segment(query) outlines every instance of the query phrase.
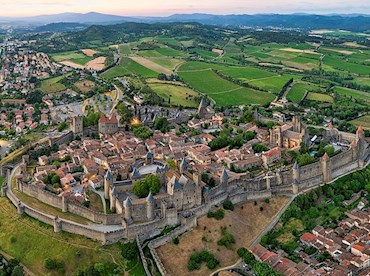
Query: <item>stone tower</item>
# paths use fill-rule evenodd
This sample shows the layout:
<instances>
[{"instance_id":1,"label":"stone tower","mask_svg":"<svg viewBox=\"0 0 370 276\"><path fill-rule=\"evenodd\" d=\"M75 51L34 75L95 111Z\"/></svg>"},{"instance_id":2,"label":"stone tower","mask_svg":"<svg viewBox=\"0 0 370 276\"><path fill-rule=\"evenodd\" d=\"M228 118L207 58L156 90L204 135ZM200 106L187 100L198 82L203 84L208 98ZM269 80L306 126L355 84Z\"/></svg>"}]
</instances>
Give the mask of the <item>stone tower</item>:
<instances>
[{"instance_id":1,"label":"stone tower","mask_svg":"<svg viewBox=\"0 0 370 276\"><path fill-rule=\"evenodd\" d=\"M104 195L105 199L109 199L109 193L110 187L114 186L113 185L113 176L110 170L108 170L105 176L104 181Z\"/></svg>"},{"instance_id":2,"label":"stone tower","mask_svg":"<svg viewBox=\"0 0 370 276\"><path fill-rule=\"evenodd\" d=\"M110 198L110 209L112 213L116 212L116 204L118 193L116 189L116 187L113 187Z\"/></svg>"},{"instance_id":3,"label":"stone tower","mask_svg":"<svg viewBox=\"0 0 370 276\"><path fill-rule=\"evenodd\" d=\"M198 108L198 114L200 118L206 117L205 116L207 113L207 104L205 99L204 96L201 100L201 101Z\"/></svg>"},{"instance_id":4,"label":"stone tower","mask_svg":"<svg viewBox=\"0 0 370 276\"><path fill-rule=\"evenodd\" d=\"M300 183L300 167L298 163L299 162L295 162L292 169L293 173L293 183L296 182L296 183Z\"/></svg>"},{"instance_id":5,"label":"stone tower","mask_svg":"<svg viewBox=\"0 0 370 276\"><path fill-rule=\"evenodd\" d=\"M154 220L155 216L155 200L151 192L150 192L147 198L146 197L147 209L147 219L150 221Z\"/></svg>"},{"instance_id":6,"label":"stone tower","mask_svg":"<svg viewBox=\"0 0 370 276\"><path fill-rule=\"evenodd\" d=\"M72 117L72 132L73 132L75 136L82 136L83 134L83 117L82 115L78 115L74 117Z\"/></svg>"},{"instance_id":7,"label":"stone tower","mask_svg":"<svg viewBox=\"0 0 370 276\"><path fill-rule=\"evenodd\" d=\"M127 197L123 204L124 206L124 217L126 221L126 222L130 223L132 220L132 201L130 197Z\"/></svg>"},{"instance_id":8,"label":"stone tower","mask_svg":"<svg viewBox=\"0 0 370 276\"><path fill-rule=\"evenodd\" d=\"M275 146L282 147L282 131L281 126L274 126L270 131L270 142L271 146Z\"/></svg>"},{"instance_id":9,"label":"stone tower","mask_svg":"<svg viewBox=\"0 0 370 276\"><path fill-rule=\"evenodd\" d=\"M185 158L183 158L179 166L179 168L180 174L184 174L187 170L188 166L187 161L186 163Z\"/></svg>"},{"instance_id":10,"label":"stone tower","mask_svg":"<svg viewBox=\"0 0 370 276\"><path fill-rule=\"evenodd\" d=\"M297 116L294 116L292 119L293 126L293 130L294 132L298 132L300 133L302 129L302 123L301 119Z\"/></svg>"},{"instance_id":11,"label":"stone tower","mask_svg":"<svg viewBox=\"0 0 370 276\"><path fill-rule=\"evenodd\" d=\"M146 164L153 164L154 158L153 154L150 152L149 151L146 155L145 160L146 158Z\"/></svg>"},{"instance_id":12,"label":"stone tower","mask_svg":"<svg viewBox=\"0 0 370 276\"><path fill-rule=\"evenodd\" d=\"M220 179L220 184L225 188L223 189L227 190L228 181L229 177L225 168L224 168L221 174Z\"/></svg>"},{"instance_id":13,"label":"stone tower","mask_svg":"<svg viewBox=\"0 0 370 276\"><path fill-rule=\"evenodd\" d=\"M332 179L332 169L331 162L330 158L326 152L323 157L320 159L322 172L323 174L323 181L326 183L330 182Z\"/></svg>"}]
</instances>

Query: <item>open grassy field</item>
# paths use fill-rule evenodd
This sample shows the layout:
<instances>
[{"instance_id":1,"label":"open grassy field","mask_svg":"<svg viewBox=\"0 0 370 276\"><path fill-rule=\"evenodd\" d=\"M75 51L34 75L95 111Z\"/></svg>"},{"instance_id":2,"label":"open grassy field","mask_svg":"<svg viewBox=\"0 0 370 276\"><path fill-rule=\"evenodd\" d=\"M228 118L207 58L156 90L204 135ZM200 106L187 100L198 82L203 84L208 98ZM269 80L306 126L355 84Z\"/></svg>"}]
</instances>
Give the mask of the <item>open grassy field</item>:
<instances>
[{"instance_id":1,"label":"open grassy field","mask_svg":"<svg viewBox=\"0 0 370 276\"><path fill-rule=\"evenodd\" d=\"M116 77L121 77L127 75L140 75L147 78L154 78L158 76L158 73L151 70L136 62L129 58L125 57L121 59L121 64L110 69L103 73L102 76L107 79L112 79Z\"/></svg>"},{"instance_id":2,"label":"open grassy field","mask_svg":"<svg viewBox=\"0 0 370 276\"><path fill-rule=\"evenodd\" d=\"M361 85L363 85L370 86L370 78L357 78L356 77L355 82Z\"/></svg>"},{"instance_id":3,"label":"open grassy field","mask_svg":"<svg viewBox=\"0 0 370 276\"><path fill-rule=\"evenodd\" d=\"M351 123L358 127L358 126L362 126L365 129L370 130L370 115L366 115L364 116L351 121L349 122Z\"/></svg>"},{"instance_id":4,"label":"open grassy field","mask_svg":"<svg viewBox=\"0 0 370 276\"><path fill-rule=\"evenodd\" d=\"M187 62L181 65L179 69L179 72L198 71L204 70L207 69L213 69L221 71L230 69L230 67L213 63L200 62L196 62L192 61L194 62Z\"/></svg>"},{"instance_id":5,"label":"open grassy field","mask_svg":"<svg viewBox=\"0 0 370 276\"><path fill-rule=\"evenodd\" d=\"M211 51L204 50L199 48L194 48L196 49L192 49L192 53L194 53L205 59L213 59L219 56L220 55Z\"/></svg>"},{"instance_id":6,"label":"open grassy field","mask_svg":"<svg viewBox=\"0 0 370 276\"><path fill-rule=\"evenodd\" d=\"M322 102L333 103L334 101L332 96L325 94L315 93L310 91L306 99L309 100Z\"/></svg>"},{"instance_id":7,"label":"open grassy field","mask_svg":"<svg viewBox=\"0 0 370 276\"><path fill-rule=\"evenodd\" d=\"M69 234L64 232L60 233L55 233L51 227L25 216L19 217L15 208L6 198L0 198L0 241L1 249L12 256L18 259L36 275L71 275L82 269L87 267L94 263L111 261L115 260L123 269L125 265L124 261L121 256L118 245L107 246L103 246L81 236ZM44 267L44 261L47 257L56 259L64 262L64 273L53 272L47 271Z\"/></svg>"},{"instance_id":8,"label":"open grassy field","mask_svg":"<svg viewBox=\"0 0 370 276\"><path fill-rule=\"evenodd\" d=\"M347 88L339 87L335 87L334 86L333 91L339 94L346 95L354 98L358 100L361 100L370 101L370 93L356 90Z\"/></svg>"},{"instance_id":9,"label":"open grassy field","mask_svg":"<svg viewBox=\"0 0 370 276\"><path fill-rule=\"evenodd\" d=\"M200 270L189 272L187 265L190 255L195 251L201 251L203 248L209 250L216 258L220 260L220 267L222 267L234 264L238 258L236 251L239 247L249 247L254 240L289 200L285 197L275 197L270 200L270 203L260 202L255 206L252 202L236 205L234 212L226 211L223 219L218 221L211 218L203 217L198 220L198 224L196 228L190 232L186 233L179 237L180 241L178 245L169 243L156 249L167 271L172 275L208 275L212 272L203 264ZM226 227L231 234L235 237L236 243L231 250L225 248L216 244L221 237L220 227ZM263 207L263 212L260 211L260 207Z\"/></svg>"},{"instance_id":10,"label":"open grassy field","mask_svg":"<svg viewBox=\"0 0 370 276\"><path fill-rule=\"evenodd\" d=\"M241 87L241 88L229 92L213 93L209 93L208 95L215 100L217 104L225 106L236 105L256 105L254 104L264 105L269 103L273 101L275 97L273 94Z\"/></svg>"},{"instance_id":11,"label":"open grassy field","mask_svg":"<svg viewBox=\"0 0 370 276\"><path fill-rule=\"evenodd\" d=\"M162 97L167 103L170 97L170 104L173 105L178 106L180 105L184 107L197 107L199 103L196 101L194 97L198 96L198 93L186 87L172 85L166 84L151 84L150 86L156 94L157 94L161 97Z\"/></svg>"},{"instance_id":12,"label":"open grassy field","mask_svg":"<svg viewBox=\"0 0 370 276\"><path fill-rule=\"evenodd\" d=\"M161 65L159 63L144 57L140 57L136 56L134 57L130 57L133 61L150 70L159 73L157 74L162 73L168 75L172 73L172 70ZM168 59L164 58L159 58L158 61L164 62Z\"/></svg>"},{"instance_id":13,"label":"open grassy field","mask_svg":"<svg viewBox=\"0 0 370 276\"><path fill-rule=\"evenodd\" d=\"M52 78L46 79L41 82L41 86L40 88L42 92L46 94L59 92L65 90L66 88L60 81L68 75L69 74L65 75L64 75Z\"/></svg>"},{"instance_id":14,"label":"open grassy field","mask_svg":"<svg viewBox=\"0 0 370 276\"><path fill-rule=\"evenodd\" d=\"M319 87L316 85L308 83L298 82L299 83L295 83L288 93L287 98L288 100L293 102L296 103L300 103L302 99L306 92L315 91L320 91L320 87Z\"/></svg>"}]
</instances>

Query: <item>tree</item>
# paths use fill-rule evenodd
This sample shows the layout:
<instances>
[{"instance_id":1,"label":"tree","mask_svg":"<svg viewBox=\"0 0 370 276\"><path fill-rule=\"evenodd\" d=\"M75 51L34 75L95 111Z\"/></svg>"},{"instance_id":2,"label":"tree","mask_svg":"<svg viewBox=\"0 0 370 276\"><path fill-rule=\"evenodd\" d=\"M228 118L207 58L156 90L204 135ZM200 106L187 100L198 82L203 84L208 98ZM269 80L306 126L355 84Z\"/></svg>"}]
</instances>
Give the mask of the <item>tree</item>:
<instances>
[{"instance_id":1,"label":"tree","mask_svg":"<svg viewBox=\"0 0 370 276\"><path fill-rule=\"evenodd\" d=\"M122 102L121 102L117 105L116 109L119 116L120 114L120 123L122 124L126 123L130 123L133 117L133 113L131 109Z\"/></svg>"},{"instance_id":2,"label":"tree","mask_svg":"<svg viewBox=\"0 0 370 276\"><path fill-rule=\"evenodd\" d=\"M124 244L121 244L121 253L122 257L128 260L133 260L137 258L138 253L138 249L135 241L127 243Z\"/></svg>"},{"instance_id":3,"label":"tree","mask_svg":"<svg viewBox=\"0 0 370 276\"><path fill-rule=\"evenodd\" d=\"M150 174L145 177L145 179L143 179L136 181L133 187L133 191L135 195L141 198L148 196L149 192L150 192L154 195L158 193L160 191L161 185L159 177L155 175Z\"/></svg>"},{"instance_id":4,"label":"tree","mask_svg":"<svg viewBox=\"0 0 370 276\"><path fill-rule=\"evenodd\" d=\"M169 131L169 123L167 119L168 118L162 117L158 117L160 118L155 119L154 124L154 129L159 130L163 133L165 133Z\"/></svg>"},{"instance_id":5,"label":"tree","mask_svg":"<svg viewBox=\"0 0 370 276\"><path fill-rule=\"evenodd\" d=\"M302 166L310 164L314 162L315 160L315 158L309 154L307 153L303 154L298 156L298 160L297 160L300 166Z\"/></svg>"},{"instance_id":6,"label":"tree","mask_svg":"<svg viewBox=\"0 0 370 276\"><path fill-rule=\"evenodd\" d=\"M61 132L67 128L67 126L66 122L61 122L58 126L58 131Z\"/></svg>"},{"instance_id":7,"label":"tree","mask_svg":"<svg viewBox=\"0 0 370 276\"><path fill-rule=\"evenodd\" d=\"M147 139L153 135L153 133L149 128L139 125L141 126L137 126L133 127L133 131L134 135L138 137L143 139Z\"/></svg>"},{"instance_id":8,"label":"tree","mask_svg":"<svg viewBox=\"0 0 370 276\"><path fill-rule=\"evenodd\" d=\"M56 174L52 176L51 180L51 184L54 184L52 185L56 184L60 184L60 179L59 175Z\"/></svg>"}]
</instances>

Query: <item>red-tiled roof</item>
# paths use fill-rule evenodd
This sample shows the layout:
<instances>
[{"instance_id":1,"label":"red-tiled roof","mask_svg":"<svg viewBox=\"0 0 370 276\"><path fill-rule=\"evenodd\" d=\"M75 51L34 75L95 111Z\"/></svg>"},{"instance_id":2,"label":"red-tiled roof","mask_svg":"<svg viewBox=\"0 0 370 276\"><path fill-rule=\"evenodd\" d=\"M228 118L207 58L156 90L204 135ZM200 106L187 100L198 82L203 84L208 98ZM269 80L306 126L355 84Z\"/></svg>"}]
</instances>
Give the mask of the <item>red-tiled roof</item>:
<instances>
[{"instance_id":1,"label":"red-tiled roof","mask_svg":"<svg viewBox=\"0 0 370 276\"><path fill-rule=\"evenodd\" d=\"M116 123L118 122L116 117L113 113L109 118L107 117L103 114L102 114L99 120L100 123Z\"/></svg>"}]
</instances>

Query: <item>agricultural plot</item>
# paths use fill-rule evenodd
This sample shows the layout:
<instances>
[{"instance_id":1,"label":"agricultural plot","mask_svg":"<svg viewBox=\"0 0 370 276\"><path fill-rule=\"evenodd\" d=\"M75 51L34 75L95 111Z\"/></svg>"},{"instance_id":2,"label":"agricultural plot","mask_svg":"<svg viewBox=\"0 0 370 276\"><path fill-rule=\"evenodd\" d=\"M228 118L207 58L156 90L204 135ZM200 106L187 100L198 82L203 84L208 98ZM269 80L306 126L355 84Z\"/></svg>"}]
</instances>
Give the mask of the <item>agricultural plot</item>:
<instances>
[{"instance_id":1,"label":"agricultural plot","mask_svg":"<svg viewBox=\"0 0 370 276\"><path fill-rule=\"evenodd\" d=\"M204 71L184 72L180 72L179 74L182 79L195 89L200 92L208 95L215 100L217 104L228 106L231 105L254 104L264 104L270 102L274 99L274 95L267 93L253 90L241 87L233 83L223 79L215 73L210 70L202 70Z\"/></svg>"},{"instance_id":2,"label":"agricultural plot","mask_svg":"<svg viewBox=\"0 0 370 276\"><path fill-rule=\"evenodd\" d=\"M298 80L302 77L295 75L286 74L286 75L277 76L268 78L268 79L255 80L248 82L249 84L262 90L268 91L276 94L280 92L283 86L287 83L289 79L293 78L294 80Z\"/></svg>"},{"instance_id":3,"label":"agricultural plot","mask_svg":"<svg viewBox=\"0 0 370 276\"><path fill-rule=\"evenodd\" d=\"M370 86L370 78L355 78L355 82L361 85Z\"/></svg>"},{"instance_id":4,"label":"agricultural plot","mask_svg":"<svg viewBox=\"0 0 370 276\"><path fill-rule=\"evenodd\" d=\"M71 51L73 52L65 52L53 54L52 53L51 58L55 61L61 63L69 62L74 63L80 65L84 65L93 59L93 58L86 55L81 52L77 52Z\"/></svg>"},{"instance_id":5,"label":"agricultural plot","mask_svg":"<svg viewBox=\"0 0 370 276\"><path fill-rule=\"evenodd\" d=\"M128 44L123 44L119 46L119 51L121 55L127 55L132 54L132 53L131 49L130 44L126 43Z\"/></svg>"},{"instance_id":6,"label":"agricultural plot","mask_svg":"<svg viewBox=\"0 0 370 276\"><path fill-rule=\"evenodd\" d=\"M349 122L356 126L361 126L365 129L370 130L370 115L366 115L366 116L361 117L351 121Z\"/></svg>"},{"instance_id":7,"label":"agricultural plot","mask_svg":"<svg viewBox=\"0 0 370 276\"><path fill-rule=\"evenodd\" d=\"M161 65L158 62L163 63L167 63L168 66L170 63L170 61L168 59L164 58L160 58L156 60L157 62L155 62L152 60L147 58L134 56L136 57L130 57L133 61L149 69L158 73L162 73L168 75L172 73L172 70Z\"/></svg>"},{"instance_id":8,"label":"agricultural plot","mask_svg":"<svg viewBox=\"0 0 370 276\"><path fill-rule=\"evenodd\" d=\"M293 102L296 103L300 103L306 93L306 92L315 91L320 91L320 87L317 86L309 83L298 82L300 83L295 83L288 93L287 98L288 100Z\"/></svg>"},{"instance_id":9,"label":"agricultural plot","mask_svg":"<svg viewBox=\"0 0 370 276\"><path fill-rule=\"evenodd\" d=\"M323 60L324 64L325 64L341 71L345 71L351 73L353 73L364 76L366 75L370 75L370 66L359 64L349 62L344 59L337 56L325 56Z\"/></svg>"},{"instance_id":10,"label":"agricultural plot","mask_svg":"<svg viewBox=\"0 0 370 276\"><path fill-rule=\"evenodd\" d=\"M307 97L306 99L308 100L322 102L333 103L334 101L332 96L326 94L322 94L318 93L310 92Z\"/></svg>"},{"instance_id":11,"label":"agricultural plot","mask_svg":"<svg viewBox=\"0 0 370 276\"><path fill-rule=\"evenodd\" d=\"M277 74L267 71L263 70L253 67L229 67L229 68L219 71L223 74L230 77L241 80L248 81L276 76L277 76Z\"/></svg>"},{"instance_id":12,"label":"agricultural plot","mask_svg":"<svg viewBox=\"0 0 370 276\"><path fill-rule=\"evenodd\" d=\"M74 84L80 91L85 93L90 91L96 86L95 82L88 80L81 80L83 81L79 81Z\"/></svg>"},{"instance_id":13,"label":"agricultural plot","mask_svg":"<svg viewBox=\"0 0 370 276\"><path fill-rule=\"evenodd\" d=\"M188 55L184 53L184 52L170 48L171 47L163 47L155 50L160 54L164 56L175 57L184 57Z\"/></svg>"},{"instance_id":14,"label":"agricultural plot","mask_svg":"<svg viewBox=\"0 0 370 276\"><path fill-rule=\"evenodd\" d=\"M112 79L116 77L120 77L128 75L140 75L146 78L154 78L158 76L158 73L157 73L138 63L129 58L122 58L121 60L121 64L110 69L103 73L102 76L107 79Z\"/></svg>"},{"instance_id":15,"label":"agricultural plot","mask_svg":"<svg viewBox=\"0 0 370 276\"><path fill-rule=\"evenodd\" d=\"M211 51L207 51L202 49L196 48L194 49L193 49L191 53L198 55L203 58L206 59L213 59L219 56L220 55Z\"/></svg>"},{"instance_id":16,"label":"agricultural plot","mask_svg":"<svg viewBox=\"0 0 370 276\"><path fill-rule=\"evenodd\" d=\"M186 87L166 84L151 84L150 86L154 92L164 99L165 101L174 106L193 107L197 107L199 103L196 101L195 97L197 97L198 93Z\"/></svg>"},{"instance_id":17,"label":"agricultural plot","mask_svg":"<svg viewBox=\"0 0 370 276\"><path fill-rule=\"evenodd\" d=\"M60 81L65 77L68 75L63 75L56 77L47 79L42 81L41 84L40 90L44 93L46 94L59 92L65 90L66 88Z\"/></svg>"},{"instance_id":18,"label":"agricultural plot","mask_svg":"<svg viewBox=\"0 0 370 276\"><path fill-rule=\"evenodd\" d=\"M187 62L183 64L182 64L179 69L179 72L199 71L213 69L221 71L225 70L230 69L230 67L222 65L212 63L200 62Z\"/></svg>"},{"instance_id":19,"label":"agricultural plot","mask_svg":"<svg viewBox=\"0 0 370 276\"><path fill-rule=\"evenodd\" d=\"M334 92L342 95L346 95L354 98L358 100L361 100L370 101L370 93L365 92L357 90L340 87L334 87L333 90Z\"/></svg>"}]
</instances>

